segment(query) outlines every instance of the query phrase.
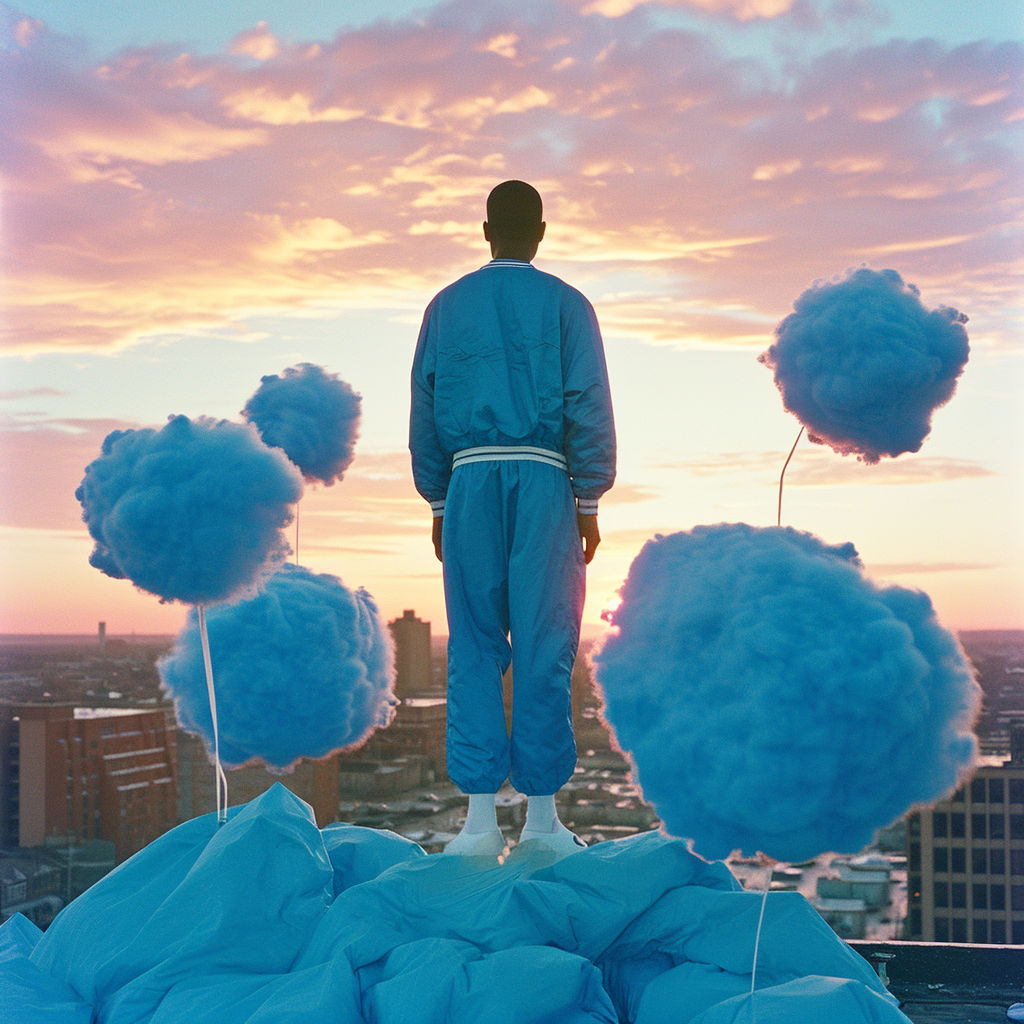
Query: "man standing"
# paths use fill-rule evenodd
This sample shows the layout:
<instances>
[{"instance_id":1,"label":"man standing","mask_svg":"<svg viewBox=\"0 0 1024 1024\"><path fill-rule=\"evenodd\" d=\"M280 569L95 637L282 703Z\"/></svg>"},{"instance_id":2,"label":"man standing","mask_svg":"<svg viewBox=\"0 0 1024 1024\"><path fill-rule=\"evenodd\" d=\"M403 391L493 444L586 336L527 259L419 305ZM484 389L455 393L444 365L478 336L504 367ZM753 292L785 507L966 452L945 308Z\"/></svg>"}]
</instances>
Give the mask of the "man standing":
<instances>
[{"instance_id":1,"label":"man standing","mask_svg":"<svg viewBox=\"0 0 1024 1024\"><path fill-rule=\"evenodd\" d=\"M540 195L524 181L505 181L489 194L483 231L494 259L441 291L426 309L413 363L410 447L415 484L434 513L433 541L443 572L449 631L447 753L449 777L470 797L466 825L444 852L497 856L505 846L495 815L495 794L507 778L530 799L521 842L533 839L563 854L584 844L558 821L553 795L572 776L577 760L571 720L570 678L578 646L585 587L585 570L599 543L597 500L615 481L615 433L603 347L594 310L580 292L530 264L545 233ZM506 731L501 679L511 660L514 670L511 737Z\"/></svg>"}]
</instances>

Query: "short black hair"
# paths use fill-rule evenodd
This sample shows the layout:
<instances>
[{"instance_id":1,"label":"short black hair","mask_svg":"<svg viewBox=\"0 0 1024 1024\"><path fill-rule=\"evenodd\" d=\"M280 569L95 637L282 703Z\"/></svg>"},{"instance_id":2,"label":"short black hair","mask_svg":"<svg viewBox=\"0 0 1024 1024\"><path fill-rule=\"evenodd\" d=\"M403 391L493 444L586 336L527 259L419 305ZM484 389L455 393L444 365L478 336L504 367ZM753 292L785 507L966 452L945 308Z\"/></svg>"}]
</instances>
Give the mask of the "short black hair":
<instances>
[{"instance_id":1,"label":"short black hair","mask_svg":"<svg viewBox=\"0 0 1024 1024\"><path fill-rule=\"evenodd\" d=\"M543 208L541 196L534 187L520 180L508 180L496 186L489 194L486 205L488 222L492 236L510 240L529 240L538 233L543 217Z\"/></svg>"}]
</instances>

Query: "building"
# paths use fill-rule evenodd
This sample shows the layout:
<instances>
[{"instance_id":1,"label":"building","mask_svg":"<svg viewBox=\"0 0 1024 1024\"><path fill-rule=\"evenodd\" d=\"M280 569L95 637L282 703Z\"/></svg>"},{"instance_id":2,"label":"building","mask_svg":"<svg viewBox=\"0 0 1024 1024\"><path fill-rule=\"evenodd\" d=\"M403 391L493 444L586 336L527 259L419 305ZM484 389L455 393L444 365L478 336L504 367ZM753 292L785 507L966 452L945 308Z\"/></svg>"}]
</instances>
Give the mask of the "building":
<instances>
[{"instance_id":1,"label":"building","mask_svg":"<svg viewBox=\"0 0 1024 1024\"><path fill-rule=\"evenodd\" d=\"M226 771L228 786L228 806L235 806L252 800L279 782L312 807L319 828L337 820L340 799L338 765L338 754L322 759L302 759L291 774L273 774L261 765L252 765ZM177 815L179 820L184 821L216 810L216 793L214 783L214 769L200 737L183 731L177 734L178 762Z\"/></svg>"},{"instance_id":2,"label":"building","mask_svg":"<svg viewBox=\"0 0 1024 1024\"><path fill-rule=\"evenodd\" d=\"M389 625L395 644L396 669L395 692L400 699L423 696L431 691L433 684L431 645L431 624L417 618L413 610L405 610L402 617L391 621Z\"/></svg>"},{"instance_id":3,"label":"building","mask_svg":"<svg viewBox=\"0 0 1024 1024\"><path fill-rule=\"evenodd\" d=\"M1011 736L1011 759L984 765L952 798L908 817L908 899L907 938L919 941L1024 944L1024 726L1015 726Z\"/></svg>"},{"instance_id":4,"label":"building","mask_svg":"<svg viewBox=\"0 0 1024 1024\"><path fill-rule=\"evenodd\" d=\"M376 730L362 747L356 751L342 755L342 763L355 760L364 761L388 762L397 758L413 756L426 759L436 780L446 780L446 723L447 701L442 697L405 698L395 709L395 716L386 728Z\"/></svg>"},{"instance_id":5,"label":"building","mask_svg":"<svg viewBox=\"0 0 1024 1024\"><path fill-rule=\"evenodd\" d=\"M0 777L0 844L25 848L39 847L48 842L82 843L99 838L113 843L117 862L125 860L176 824L176 734L165 710L72 707L65 705L0 705L0 739L3 767Z\"/></svg>"}]
</instances>

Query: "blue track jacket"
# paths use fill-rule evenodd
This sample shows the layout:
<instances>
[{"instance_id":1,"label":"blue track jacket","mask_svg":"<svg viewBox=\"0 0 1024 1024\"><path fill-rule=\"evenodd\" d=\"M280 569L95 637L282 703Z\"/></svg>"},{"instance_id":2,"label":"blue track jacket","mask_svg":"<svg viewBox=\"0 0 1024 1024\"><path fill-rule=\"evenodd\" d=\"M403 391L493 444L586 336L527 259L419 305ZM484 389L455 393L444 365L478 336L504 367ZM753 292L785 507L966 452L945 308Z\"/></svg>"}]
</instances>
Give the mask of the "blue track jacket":
<instances>
[{"instance_id":1,"label":"blue track jacket","mask_svg":"<svg viewBox=\"0 0 1024 1024\"><path fill-rule=\"evenodd\" d=\"M413 363L410 447L415 485L437 515L442 515L455 452L483 446L530 446L562 453L566 457L573 491L581 513L597 512L597 499L612 486L615 476L616 454L614 423L602 340L593 307L582 294L559 279L519 260L494 260L443 289L426 308Z\"/></svg>"}]
</instances>

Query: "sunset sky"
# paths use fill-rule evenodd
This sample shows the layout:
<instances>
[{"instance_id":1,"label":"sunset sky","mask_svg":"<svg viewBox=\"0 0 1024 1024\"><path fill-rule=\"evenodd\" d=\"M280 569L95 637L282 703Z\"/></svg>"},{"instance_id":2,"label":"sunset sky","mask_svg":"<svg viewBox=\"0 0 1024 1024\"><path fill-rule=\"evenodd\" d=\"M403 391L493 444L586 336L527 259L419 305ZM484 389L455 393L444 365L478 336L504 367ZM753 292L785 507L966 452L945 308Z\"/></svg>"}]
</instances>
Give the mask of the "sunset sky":
<instances>
[{"instance_id":1,"label":"sunset sky","mask_svg":"<svg viewBox=\"0 0 1024 1024\"><path fill-rule=\"evenodd\" d=\"M430 544L430 510L413 490L407 448L408 374L422 309L437 289L490 258L480 230L487 191L504 178L528 179L543 193L548 231L535 264L577 286L593 301L604 331L619 437L619 482L601 503L602 545L589 571L586 623L595 628L641 545L651 535L722 521L774 524L779 470L799 428L757 358L801 291L852 267L891 268L919 287L926 306L951 305L967 314L972 353L955 398L937 413L922 451L872 466L801 441L788 473L782 521L833 542L854 541L873 577L926 590L950 628L1024 628L1024 305L1021 288L1024 19L1020 0L599 0L293 3L232 0L211 5L28 0L20 7L1 5L4 333L0 374L0 632L91 633L102 618L111 633L176 631L186 612L94 571L74 489L110 429L161 425L170 413L235 418L264 375L307 360L328 367L364 396L358 456L341 485L308 489L301 505L301 562L369 589L389 619L410 607L446 633L440 571Z\"/></svg>"}]
</instances>

